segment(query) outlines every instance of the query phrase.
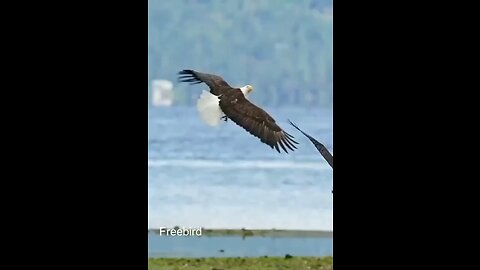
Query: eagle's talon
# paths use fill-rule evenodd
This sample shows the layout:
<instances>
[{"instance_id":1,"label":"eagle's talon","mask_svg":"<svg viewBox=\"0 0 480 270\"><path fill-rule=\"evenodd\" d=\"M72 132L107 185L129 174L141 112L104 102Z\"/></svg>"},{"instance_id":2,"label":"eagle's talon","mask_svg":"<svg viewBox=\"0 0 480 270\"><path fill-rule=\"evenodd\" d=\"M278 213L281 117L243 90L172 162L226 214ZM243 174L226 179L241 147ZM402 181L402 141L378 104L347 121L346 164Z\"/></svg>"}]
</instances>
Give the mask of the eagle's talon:
<instances>
[{"instance_id":1,"label":"eagle's talon","mask_svg":"<svg viewBox=\"0 0 480 270\"><path fill-rule=\"evenodd\" d=\"M226 123L228 119L226 115L222 116L221 119L225 121Z\"/></svg>"}]
</instances>

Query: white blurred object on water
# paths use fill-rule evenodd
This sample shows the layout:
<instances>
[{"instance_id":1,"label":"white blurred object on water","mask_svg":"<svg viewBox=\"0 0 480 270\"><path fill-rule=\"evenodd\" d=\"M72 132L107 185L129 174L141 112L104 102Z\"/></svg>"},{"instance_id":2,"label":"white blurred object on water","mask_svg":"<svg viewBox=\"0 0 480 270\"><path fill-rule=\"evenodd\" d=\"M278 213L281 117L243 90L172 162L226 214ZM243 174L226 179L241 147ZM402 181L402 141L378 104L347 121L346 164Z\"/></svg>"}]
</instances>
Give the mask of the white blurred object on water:
<instances>
[{"instance_id":1,"label":"white blurred object on water","mask_svg":"<svg viewBox=\"0 0 480 270\"><path fill-rule=\"evenodd\" d=\"M173 84L171 81L165 80L153 80L152 83L153 105L156 106L171 106L173 102Z\"/></svg>"}]
</instances>

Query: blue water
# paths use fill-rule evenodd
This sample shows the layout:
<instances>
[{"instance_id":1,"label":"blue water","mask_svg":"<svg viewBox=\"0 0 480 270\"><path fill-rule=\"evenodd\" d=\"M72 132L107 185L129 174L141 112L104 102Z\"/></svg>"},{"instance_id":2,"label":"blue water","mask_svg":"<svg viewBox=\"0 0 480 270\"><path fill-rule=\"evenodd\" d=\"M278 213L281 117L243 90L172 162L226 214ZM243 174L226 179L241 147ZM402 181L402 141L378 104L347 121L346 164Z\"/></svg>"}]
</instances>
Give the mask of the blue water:
<instances>
[{"instance_id":1,"label":"blue water","mask_svg":"<svg viewBox=\"0 0 480 270\"><path fill-rule=\"evenodd\" d=\"M308 108L265 108L288 133L292 134L299 143L298 150L289 154L279 154L230 121L217 127L207 126L201 121L195 107L149 108L149 151L148 156L149 180L149 196L148 200L149 216L149 228L170 227L178 226L182 227L270 229L333 230L332 197L332 169L312 145L310 141L288 124L287 119L292 119L298 126L324 144L333 152L332 123L332 111ZM245 241L258 241L253 239L246 239ZM288 241L275 239L274 241Z\"/></svg>"},{"instance_id":2,"label":"blue water","mask_svg":"<svg viewBox=\"0 0 480 270\"><path fill-rule=\"evenodd\" d=\"M249 237L243 238L239 236L207 237L187 237L161 236L153 234L149 234L148 243L148 257L244 257L273 256L284 256L288 254L295 256L333 256L332 238L322 237L303 238L299 237Z\"/></svg>"}]
</instances>

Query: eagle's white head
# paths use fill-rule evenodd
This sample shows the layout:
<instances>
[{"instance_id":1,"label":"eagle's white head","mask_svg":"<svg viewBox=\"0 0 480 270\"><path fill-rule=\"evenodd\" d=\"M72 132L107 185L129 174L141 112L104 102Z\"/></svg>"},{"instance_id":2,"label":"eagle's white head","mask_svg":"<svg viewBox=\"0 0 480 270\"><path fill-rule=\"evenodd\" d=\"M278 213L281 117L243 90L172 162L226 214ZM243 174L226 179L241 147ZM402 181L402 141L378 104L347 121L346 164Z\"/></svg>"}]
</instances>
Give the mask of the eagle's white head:
<instances>
[{"instance_id":1,"label":"eagle's white head","mask_svg":"<svg viewBox=\"0 0 480 270\"><path fill-rule=\"evenodd\" d=\"M249 85L245 85L245 86L240 88L242 92L244 95L245 96L246 96L253 91L253 86Z\"/></svg>"}]
</instances>

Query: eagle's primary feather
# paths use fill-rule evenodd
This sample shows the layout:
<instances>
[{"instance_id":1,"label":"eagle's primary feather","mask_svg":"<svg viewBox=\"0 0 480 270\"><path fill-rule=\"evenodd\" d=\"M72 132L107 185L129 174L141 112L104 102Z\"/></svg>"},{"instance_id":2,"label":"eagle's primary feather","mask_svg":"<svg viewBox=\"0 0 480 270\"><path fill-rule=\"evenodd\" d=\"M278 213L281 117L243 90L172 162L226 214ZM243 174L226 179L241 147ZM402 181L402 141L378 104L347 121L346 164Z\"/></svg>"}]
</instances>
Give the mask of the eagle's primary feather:
<instances>
[{"instance_id":1,"label":"eagle's primary feather","mask_svg":"<svg viewBox=\"0 0 480 270\"><path fill-rule=\"evenodd\" d=\"M333 169L333 157L332 155L324 145L309 135L304 132L299 128L292 122L289 119L290 124L298 130L304 135L312 142L319 152L324 158Z\"/></svg>"}]
</instances>

